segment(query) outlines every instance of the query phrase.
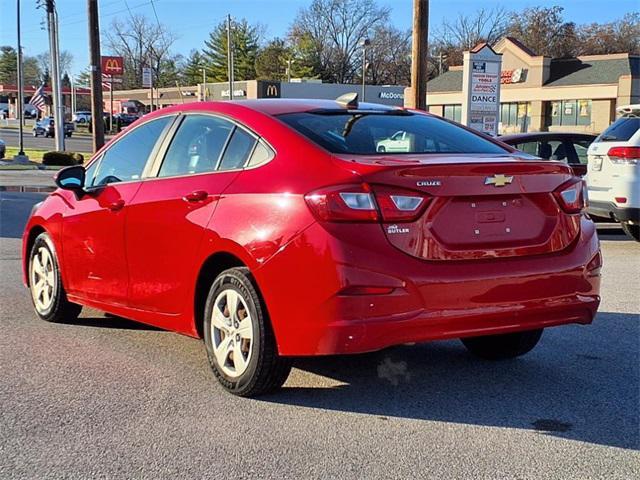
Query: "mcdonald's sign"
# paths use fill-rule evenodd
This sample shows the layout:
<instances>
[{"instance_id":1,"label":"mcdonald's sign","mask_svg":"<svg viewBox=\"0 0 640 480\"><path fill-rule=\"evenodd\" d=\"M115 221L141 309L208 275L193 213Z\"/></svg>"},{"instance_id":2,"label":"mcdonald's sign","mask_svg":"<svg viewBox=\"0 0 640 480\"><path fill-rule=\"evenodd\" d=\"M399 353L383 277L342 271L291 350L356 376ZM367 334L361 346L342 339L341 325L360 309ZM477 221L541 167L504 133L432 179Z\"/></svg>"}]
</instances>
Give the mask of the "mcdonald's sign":
<instances>
[{"instance_id":1,"label":"mcdonald's sign","mask_svg":"<svg viewBox=\"0 0 640 480\"><path fill-rule=\"evenodd\" d=\"M115 56L101 56L101 65L102 73L106 75L111 75L118 76L123 75L124 71L123 61L123 57Z\"/></svg>"},{"instance_id":2,"label":"mcdonald's sign","mask_svg":"<svg viewBox=\"0 0 640 480\"><path fill-rule=\"evenodd\" d=\"M259 81L260 85L260 94L261 92L260 98L279 98L281 94L280 93L280 82L271 82Z\"/></svg>"}]
</instances>

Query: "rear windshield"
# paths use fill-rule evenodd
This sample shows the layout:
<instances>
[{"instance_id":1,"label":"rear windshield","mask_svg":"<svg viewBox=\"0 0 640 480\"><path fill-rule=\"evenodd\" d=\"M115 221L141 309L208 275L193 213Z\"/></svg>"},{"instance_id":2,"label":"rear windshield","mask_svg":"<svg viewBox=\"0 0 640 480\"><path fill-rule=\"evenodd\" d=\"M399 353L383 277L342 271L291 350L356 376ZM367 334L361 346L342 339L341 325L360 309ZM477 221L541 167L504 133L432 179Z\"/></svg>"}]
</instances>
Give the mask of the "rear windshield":
<instances>
[{"instance_id":1,"label":"rear windshield","mask_svg":"<svg viewBox=\"0 0 640 480\"><path fill-rule=\"evenodd\" d=\"M636 132L640 126L640 117L621 117L605 130L596 140L598 142L628 141Z\"/></svg>"},{"instance_id":2,"label":"rear windshield","mask_svg":"<svg viewBox=\"0 0 640 480\"><path fill-rule=\"evenodd\" d=\"M281 114L278 118L314 142L332 153L369 155L374 154L469 153L488 154L504 154L507 150L471 132L436 117L405 112L331 112L308 112Z\"/></svg>"}]
</instances>

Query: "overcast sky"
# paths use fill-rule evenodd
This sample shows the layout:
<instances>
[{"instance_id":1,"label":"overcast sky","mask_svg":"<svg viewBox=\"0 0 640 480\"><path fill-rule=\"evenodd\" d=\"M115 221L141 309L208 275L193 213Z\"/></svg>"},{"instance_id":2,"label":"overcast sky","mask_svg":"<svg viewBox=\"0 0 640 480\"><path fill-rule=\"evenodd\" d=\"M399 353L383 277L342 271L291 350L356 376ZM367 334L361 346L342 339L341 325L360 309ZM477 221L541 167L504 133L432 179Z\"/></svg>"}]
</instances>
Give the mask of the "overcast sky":
<instances>
[{"instance_id":1,"label":"overcast sky","mask_svg":"<svg viewBox=\"0 0 640 480\"><path fill-rule=\"evenodd\" d=\"M186 55L193 49L201 49L209 31L229 13L236 18L247 18L250 23L260 23L265 26L267 37L284 36L299 9L309 4L311 0L153 0L160 22L168 25L179 38L174 45L174 52ZM481 6L490 8L501 5L513 10L519 10L529 6L541 5L545 6L560 5L565 8L565 19L578 23L607 22L622 17L625 13L640 9L638 0L619 0L607 2L602 0L561 0L549 1L511 0L507 1L489 0L431 0L430 5L431 12L430 23L432 29L441 24L443 18L452 18L467 10L473 10ZM74 59L73 74L77 74L88 65L88 48L86 0L56 0L60 24L60 48L72 52ZM44 28L44 11L36 9L36 0L21 0L22 10L22 41L25 54L34 55L48 50L48 37ZM99 0L102 33L104 33L114 19L129 16L127 5L132 12L143 14L155 20L151 0ZM16 45L16 0L0 0L0 45ZM378 4L392 7L391 23L399 28L408 29L411 24L412 0L379 0Z\"/></svg>"}]
</instances>

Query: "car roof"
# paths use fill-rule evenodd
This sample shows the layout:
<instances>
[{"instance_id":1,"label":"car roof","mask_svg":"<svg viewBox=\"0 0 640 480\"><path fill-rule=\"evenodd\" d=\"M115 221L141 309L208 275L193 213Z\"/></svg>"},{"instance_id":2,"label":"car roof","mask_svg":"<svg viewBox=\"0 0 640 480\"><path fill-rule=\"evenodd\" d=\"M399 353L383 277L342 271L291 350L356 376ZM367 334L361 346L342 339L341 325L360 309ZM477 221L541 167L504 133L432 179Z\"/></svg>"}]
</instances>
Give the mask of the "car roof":
<instances>
[{"instance_id":1,"label":"car roof","mask_svg":"<svg viewBox=\"0 0 640 480\"><path fill-rule=\"evenodd\" d=\"M528 132L524 133L505 135L498 137L498 140L505 142L532 140L539 139L544 140L577 138L582 139L595 139L597 135L583 133L561 132Z\"/></svg>"},{"instance_id":2,"label":"car roof","mask_svg":"<svg viewBox=\"0 0 640 480\"><path fill-rule=\"evenodd\" d=\"M272 116L288 113L296 113L309 111L327 109L334 110L347 109L334 100L316 99L251 99L249 100L220 101L198 102L193 102L184 104L180 104L158 110L150 118L155 117L156 113L161 114L164 112L178 112L217 111L221 109L225 110L231 106L244 108ZM394 107L380 104L360 102L358 105L358 110L373 110L377 111L399 109L402 107Z\"/></svg>"}]
</instances>

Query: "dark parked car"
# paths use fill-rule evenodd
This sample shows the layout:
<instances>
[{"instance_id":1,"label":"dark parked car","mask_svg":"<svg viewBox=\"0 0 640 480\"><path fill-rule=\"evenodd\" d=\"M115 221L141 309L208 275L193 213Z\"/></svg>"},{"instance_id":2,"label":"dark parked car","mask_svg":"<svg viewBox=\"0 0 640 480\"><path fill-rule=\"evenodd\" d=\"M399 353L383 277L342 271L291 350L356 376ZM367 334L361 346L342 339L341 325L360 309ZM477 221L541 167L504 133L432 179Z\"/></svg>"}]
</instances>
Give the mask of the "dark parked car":
<instances>
[{"instance_id":1,"label":"dark parked car","mask_svg":"<svg viewBox=\"0 0 640 480\"><path fill-rule=\"evenodd\" d=\"M6 146L5 142L1 139L0 140L0 159L3 159L5 156L6 150Z\"/></svg>"},{"instance_id":2,"label":"dark parked car","mask_svg":"<svg viewBox=\"0 0 640 480\"><path fill-rule=\"evenodd\" d=\"M32 132L34 137L42 135L46 137L54 137L55 134L54 121L53 117L47 117L35 123ZM75 129L74 124L70 122L65 122L64 127L65 137L71 137L73 132Z\"/></svg>"},{"instance_id":3,"label":"dark parked car","mask_svg":"<svg viewBox=\"0 0 640 480\"><path fill-rule=\"evenodd\" d=\"M134 122L139 118L137 115L131 114L119 113L114 116L115 121L119 127L125 127L130 125Z\"/></svg>"},{"instance_id":4,"label":"dark parked car","mask_svg":"<svg viewBox=\"0 0 640 480\"><path fill-rule=\"evenodd\" d=\"M596 136L588 134L556 132L533 132L531 133L525 133L501 136L499 140L524 152L549 160L560 160L570 164L577 175L584 176L587 171L587 150L590 144L595 140Z\"/></svg>"}]
</instances>

